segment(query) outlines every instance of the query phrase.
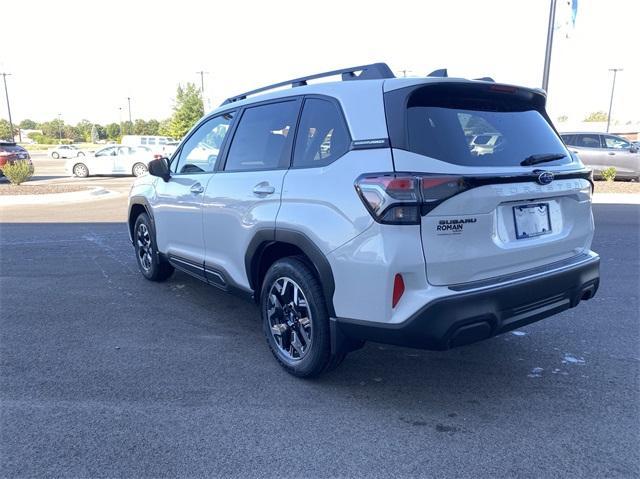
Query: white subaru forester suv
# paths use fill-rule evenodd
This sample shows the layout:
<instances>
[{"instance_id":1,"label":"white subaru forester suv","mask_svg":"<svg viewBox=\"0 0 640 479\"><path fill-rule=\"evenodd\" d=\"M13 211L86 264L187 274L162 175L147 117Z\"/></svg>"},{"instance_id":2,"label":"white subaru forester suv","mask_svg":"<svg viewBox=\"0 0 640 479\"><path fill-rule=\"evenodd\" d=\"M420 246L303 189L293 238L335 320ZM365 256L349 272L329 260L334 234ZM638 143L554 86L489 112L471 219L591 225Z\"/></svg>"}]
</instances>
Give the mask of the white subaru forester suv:
<instances>
[{"instance_id":1,"label":"white subaru forester suv","mask_svg":"<svg viewBox=\"0 0 640 479\"><path fill-rule=\"evenodd\" d=\"M128 226L141 274L152 282L166 280L176 268L225 291L239 293L258 302L266 339L276 360L289 372L300 377L315 376L338 365L347 353L370 341L430 349L446 349L485 339L571 308L594 295L599 285L599 256L590 250L594 229L591 207L592 184L589 170L567 150L545 111L546 96L541 90L494 83L491 79L470 80L448 77L443 69L423 78L396 78L386 64L372 64L295 79L232 97L193 126L171 158L152 161L147 175L136 180L130 192ZM337 82L308 84L311 79L341 75ZM491 145L476 146L484 138L493 138Z\"/></svg>"}]
</instances>

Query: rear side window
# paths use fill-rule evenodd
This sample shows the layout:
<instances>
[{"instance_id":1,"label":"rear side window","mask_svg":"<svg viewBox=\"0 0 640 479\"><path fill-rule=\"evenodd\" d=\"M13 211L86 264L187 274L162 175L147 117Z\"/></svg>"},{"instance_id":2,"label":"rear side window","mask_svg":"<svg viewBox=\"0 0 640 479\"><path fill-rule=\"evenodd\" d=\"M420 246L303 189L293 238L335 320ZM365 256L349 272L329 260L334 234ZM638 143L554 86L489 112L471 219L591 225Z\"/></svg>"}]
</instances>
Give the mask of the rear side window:
<instances>
[{"instance_id":1,"label":"rear side window","mask_svg":"<svg viewBox=\"0 0 640 479\"><path fill-rule=\"evenodd\" d=\"M562 138L564 142L568 145L575 146L575 135L561 135Z\"/></svg>"},{"instance_id":2,"label":"rear side window","mask_svg":"<svg viewBox=\"0 0 640 479\"><path fill-rule=\"evenodd\" d=\"M575 146L579 147L594 148L600 148L601 146L600 139L600 135L584 134L576 135L576 142Z\"/></svg>"},{"instance_id":3,"label":"rear side window","mask_svg":"<svg viewBox=\"0 0 640 479\"><path fill-rule=\"evenodd\" d=\"M299 101L284 101L286 102L275 103L248 108L243 113L233 138L226 161L225 171L239 171L269 169L276 169L288 165L289 161L287 154L290 150L294 127L299 107Z\"/></svg>"},{"instance_id":4,"label":"rear side window","mask_svg":"<svg viewBox=\"0 0 640 479\"><path fill-rule=\"evenodd\" d=\"M569 164L572 160L563 143L541 112L531 100L512 92L506 93L472 87L462 87L456 90L445 85L439 89L432 87L419 88L408 97L405 124L406 146L409 151L445 162L465 166L517 166L529 156L539 154L562 154L568 156L547 165Z\"/></svg>"},{"instance_id":5,"label":"rear side window","mask_svg":"<svg viewBox=\"0 0 640 479\"><path fill-rule=\"evenodd\" d=\"M326 165L334 161L347 152L350 142L350 138L340 111L336 105L330 101L314 98L310 98L305 100L297 135L293 163L293 167L310 167Z\"/></svg>"}]
</instances>

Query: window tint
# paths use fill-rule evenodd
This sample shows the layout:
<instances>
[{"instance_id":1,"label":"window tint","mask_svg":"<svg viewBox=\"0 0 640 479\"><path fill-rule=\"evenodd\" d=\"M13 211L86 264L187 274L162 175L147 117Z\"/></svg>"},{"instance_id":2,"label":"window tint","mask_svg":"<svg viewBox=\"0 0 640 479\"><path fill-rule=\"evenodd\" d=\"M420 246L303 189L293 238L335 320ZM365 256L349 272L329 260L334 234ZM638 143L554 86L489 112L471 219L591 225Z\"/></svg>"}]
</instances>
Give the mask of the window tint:
<instances>
[{"instance_id":1,"label":"window tint","mask_svg":"<svg viewBox=\"0 0 640 479\"><path fill-rule=\"evenodd\" d=\"M288 160L285 156L285 152L289 151L289 147L298 110L298 101L288 101L249 108L245 110L233 138L226 161L225 170L232 171L267 169L274 169L286 165Z\"/></svg>"},{"instance_id":2,"label":"window tint","mask_svg":"<svg viewBox=\"0 0 640 479\"><path fill-rule=\"evenodd\" d=\"M340 112L335 104L329 101L314 98L305 100L296 141L293 166L300 167L322 166L332 162L344 154L349 148L349 136Z\"/></svg>"},{"instance_id":3,"label":"window tint","mask_svg":"<svg viewBox=\"0 0 640 479\"><path fill-rule=\"evenodd\" d=\"M145 145L147 144L147 138L143 137L140 140L140 144Z\"/></svg>"},{"instance_id":4,"label":"window tint","mask_svg":"<svg viewBox=\"0 0 640 479\"><path fill-rule=\"evenodd\" d=\"M581 134L576 135L576 146L580 147L597 148L601 148L599 135Z\"/></svg>"},{"instance_id":5,"label":"window tint","mask_svg":"<svg viewBox=\"0 0 640 479\"><path fill-rule=\"evenodd\" d=\"M148 138L147 143L149 145L155 145L156 143L156 139L154 138Z\"/></svg>"},{"instance_id":6,"label":"window tint","mask_svg":"<svg viewBox=\"0 0 640 479\"><path fill-rule=\"evenodd\" d=\"M109 147L98 151L95 155L96 157L109 156L116 153L116 148L114 147Z\"/></svg>"},{"instance_id":7,"label":"window tint","mask_svg":"<svg viewBox=\"0 0 640 479\"><path fill-rule=\"evenodd\" d=\"M438 90L426 88L416 91L409 99L407 106L406 135L409 151L449 163L467 166L518 166L527 157L538 154L562 154L566 156L549 164L567 164L573 162L563 143L542 114L527 103L504 95L490 94L483 91L466 91L462 94L440 94Z\"/></svg>"},{"instance_id":8,"label":"window tint","mask_svg":"<svg viewBox=\"0 0 640 479\"><path fill-rule=\"evenodd\" d=\"M236 112L232 112L212 118L205 122L193 133L182 147L178 157L172 162L172 171L182 174L192 173L213 172L216 161L232 120Z\"/></svg>"},{"instance_id":9,"label":"window tint","mask_svg":"<svg viewBox=\"0 0 640 479\"><path fill-rule=\"evenodd\" d=\"M615 149L628 149L632 146L629 142L621 138L616 137L612 136L604 136L605 144L606 148Z\"/></svg>"},{"instance_id":10,"label":"window tint","mask_svg":"<svg viewBox=\"0 0 640 479\"><path fill-rule=\"evenodd\" d=\"M159 144L162 145L166 144L167 142L166 138L161 137L161 138L158 139Z\"/></svg>"},{"instance_id":11,"label":"window tint","mask_svg":"<svg viewBox=\"0 0 640 479\"><path fill-rule=\"evenodd\" d=\"M561 135L562 138L566 145L575 146L576 141L575 139L575 135Z\"/></svg>"}]
</instances>

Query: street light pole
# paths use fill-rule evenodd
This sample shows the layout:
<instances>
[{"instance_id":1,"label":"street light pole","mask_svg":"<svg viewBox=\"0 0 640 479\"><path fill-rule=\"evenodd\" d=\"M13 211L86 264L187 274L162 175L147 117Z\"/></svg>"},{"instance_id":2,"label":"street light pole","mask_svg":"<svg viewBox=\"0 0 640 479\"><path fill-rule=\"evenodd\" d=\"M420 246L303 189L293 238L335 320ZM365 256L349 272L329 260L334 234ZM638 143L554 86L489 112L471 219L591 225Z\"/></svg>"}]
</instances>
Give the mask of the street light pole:
<instances>
[{"instance_id":1,"label":"street light pole","mask_svg":"<svg viewBox=\"0 0 640 479\"><path fill-rule=\"evenodd\" d=\"M550 8L548 28L545 57L542 86L542 89L548 92L549 74L550 69L553 38L554 28L555 22L556 4L556 0L550 0Z\"/></svg>"},{"instance_id":2,"label":"street light pole","mask_svg":"<svg viewBox=\"0 0 640 479\"><path fill-rule=\"evenodd\" d=\"M128 111L129 119L128 132L130 135L132 126L131 111L131 98L129 97L127 97L128 103Z\"/></svg>"},{"instance_id":3,"label":"street light pole","mask_svg":"<svg viewBox=\"0 0 640 479\"><path fill-rule=\"evenodd\" d=\"M204 76L205 74L209 74L210 73L202 70L200 71L198 71L195 73L200 75L201 83L201 97L203 108L204 110Z\"/></svg>"},{"instance_id":4,"label":"street light pole","mask_svg":"<svg viewBox=\"0 0 640 479\"><path fill-rule=\"evenodd\" d=\"M618 70L619 71L623 71L623 69L621 68L613 68L608 70L614 72L611 94L610 101L609 110L607 118L607 126L606 131L608 134L609 130L611 117L612 106L614 95L616 78Z\"/></svg>"},{"instance_id":5,"label":"street light pole","mask_svg":"<svg viewBox=\"0 0 640 479\"><path fill-rule=\"evenodd\" d=\"M14 132L11 114L10 105L7 86L6 80L6 76L11 75L10 73L1 72L0 75L2 75L3 76L5 92L6 98L7 108L10 126L10 134L11 136L10 141L14 141L14 135L13 130Z\"/></svg>"}]
</instances>

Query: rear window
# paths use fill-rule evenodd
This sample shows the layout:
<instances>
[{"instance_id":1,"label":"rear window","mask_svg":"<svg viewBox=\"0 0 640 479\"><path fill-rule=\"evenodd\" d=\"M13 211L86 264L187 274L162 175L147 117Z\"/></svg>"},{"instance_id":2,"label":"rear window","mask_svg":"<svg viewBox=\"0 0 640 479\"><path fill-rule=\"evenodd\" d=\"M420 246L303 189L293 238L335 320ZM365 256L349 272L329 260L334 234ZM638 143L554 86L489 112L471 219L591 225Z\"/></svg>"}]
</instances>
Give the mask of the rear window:
<instances>
[{"instance_id":1,"label":"rear window","mask_svg":"<svg viewBox=\"0 0 640 479\"><path fill-rule=\"evenodd\" d=\"M476 89L442 91L434 88L421 88L410 95L406 104L406 148L415 153L449 163L467 166L519 166L522 161L531 155L560 153L568 156L545 165L569 164L572 160L563 143L540 111L533 104L534 100L527 97L527 93L506 93Z\"/></svg>"}]
</instances>

